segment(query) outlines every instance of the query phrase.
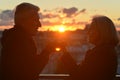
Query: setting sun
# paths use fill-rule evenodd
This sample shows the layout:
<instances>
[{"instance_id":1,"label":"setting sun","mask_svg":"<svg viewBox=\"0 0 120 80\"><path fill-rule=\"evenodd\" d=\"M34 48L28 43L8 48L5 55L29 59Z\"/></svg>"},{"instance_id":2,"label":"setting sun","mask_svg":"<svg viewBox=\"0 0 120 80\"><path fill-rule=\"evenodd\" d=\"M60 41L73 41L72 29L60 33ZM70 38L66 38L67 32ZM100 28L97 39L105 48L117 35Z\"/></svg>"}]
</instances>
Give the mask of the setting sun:
<instances>
[{"instance_id":1,"label":"setting sun","mask_svg":"<svg viewBox=\"0 0 120 80\"><path fill-rule=\"evenodd\" d=\"M65 28L64 27L60 27L59 30L59 32L65 32Z\"/></svg>"},{"instance_id":2,"label":"setting sun","mask_svg":"<svg viewBox=\"0 0 120 80\"><path fill-rule=\"evenodd\" d=\"M60 26L58 29L59 32L65 32L65 26Z\"/></svg>"}]
</instances>

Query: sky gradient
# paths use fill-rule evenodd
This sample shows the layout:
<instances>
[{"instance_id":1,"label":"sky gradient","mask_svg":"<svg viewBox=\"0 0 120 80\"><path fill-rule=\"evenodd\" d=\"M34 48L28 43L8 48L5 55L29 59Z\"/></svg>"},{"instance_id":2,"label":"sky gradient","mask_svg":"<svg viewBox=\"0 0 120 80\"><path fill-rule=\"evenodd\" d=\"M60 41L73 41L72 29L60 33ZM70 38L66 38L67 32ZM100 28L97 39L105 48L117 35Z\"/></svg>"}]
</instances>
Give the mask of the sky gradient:
<instances>
[{"instance_id":1,"label":"sky gradient","mask_svg":"<svg viewBox=\"0 0 120 80\"><path fill-rule=\"evenodd\" d=\"M0 27L1 25L3 29L4 26L9 26L13 25L13 12L11 12L15 9L16 5L17 5L23 2L29 2L34 4L40 7L41 11L40 12L41 17L41 21L44 27L42 28L44 29L48 29L48 28L53 30L54 28L54 31L56 27L58 27L63 26L73 30L74 29L78 28L82 28L86 25L84 24L88 24L94 16L100 15L104 15L109 17L113 21L116 26L116 28L120 28L120 9L119 11L120 5L119 6L120 0L0 0Z\"/></svg>"}]
</instances>

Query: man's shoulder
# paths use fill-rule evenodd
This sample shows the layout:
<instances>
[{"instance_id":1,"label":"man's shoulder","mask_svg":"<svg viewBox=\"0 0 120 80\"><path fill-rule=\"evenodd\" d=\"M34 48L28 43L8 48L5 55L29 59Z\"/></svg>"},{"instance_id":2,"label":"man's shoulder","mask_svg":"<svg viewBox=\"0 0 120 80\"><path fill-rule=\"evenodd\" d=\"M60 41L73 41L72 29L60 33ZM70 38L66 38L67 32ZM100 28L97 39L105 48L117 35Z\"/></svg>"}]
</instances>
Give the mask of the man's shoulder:
<instances>
[{"instance_id":1,"label":"man's shoulder","mask_svg":"<svg viewBox=\"0 0 120 80\"><path fill-rule=\"evenodd\" d=\"M7 29L3 31L1 40L4 42L7 41L7 42L17 40L19 40L23 38L21 37L25 35L23 35L19 32L13 28L9 29Z\"/></svg>"},{"instance_id":2,"label":"man's shoulder","mask_svg":"<svg viewBox=\"0 0 120 80\"><path fill-rule=\"evenodd\" d=\"M14 32L15 32L14 28L10 28L12 29L6 29L3 31L3 35L10 35Z\"/></svg>"}]
</instances>

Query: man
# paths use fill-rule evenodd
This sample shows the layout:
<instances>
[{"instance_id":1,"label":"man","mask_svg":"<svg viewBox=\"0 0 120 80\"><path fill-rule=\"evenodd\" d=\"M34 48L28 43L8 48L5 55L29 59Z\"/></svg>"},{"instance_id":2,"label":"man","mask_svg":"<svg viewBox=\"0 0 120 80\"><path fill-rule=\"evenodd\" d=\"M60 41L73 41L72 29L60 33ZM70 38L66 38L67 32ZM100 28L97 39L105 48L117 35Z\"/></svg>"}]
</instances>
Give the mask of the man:
<instances>
[{"instance_id":1,"label":"man","mask_svg":"<svg viewBox=\"0 0 120 80\"><path fill-rule=\"evenodd\" d=\"M16 7L15 16L15 20L14 18L15 23L14 27L8 30L6 30L3 32L3 36L1 40L2 46L2 80L35 80L37 79L40 72L41 72L45 65L48 61L49 54L45 53L44 52L39 55L37 54L37 50L34 42L32 36L33 36L37 33L37 29L42 26L40 25L38 10L39 12L39 7L36 6L32 4L28 3L21 3Z\"/></svg>"}]
</instances>

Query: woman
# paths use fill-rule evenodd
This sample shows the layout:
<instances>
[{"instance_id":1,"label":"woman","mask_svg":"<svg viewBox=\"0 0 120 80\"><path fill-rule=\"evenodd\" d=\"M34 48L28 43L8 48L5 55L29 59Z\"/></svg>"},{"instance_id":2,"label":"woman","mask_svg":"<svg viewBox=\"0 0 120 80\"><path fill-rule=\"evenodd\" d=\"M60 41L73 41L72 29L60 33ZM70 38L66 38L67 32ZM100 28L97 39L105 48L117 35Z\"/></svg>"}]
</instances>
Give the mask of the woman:
<instances>
[{"instance_id":1,"label":"woman","mask_svg":"<svg viewBox=\"0 0 120 80\"><path fill-rule=\"evenodd\" d=\"M93 18L92 22L89 29L89 42L94 45L94 48L88 51L86 55L85 59L81 65L79 69L80 69L80 73L82 77L81 78L88 80L88 79L91 80L113 80L115 78L117 67L117 58L116 54L117 55L115 50L115 46L116 46L118 42L118 38L116 32L115 27L113 23L108 17L104 16L101 16Z\"/></svg>"},{"instance_id":2,"label":"woman","mask_svg":"<svg viewBox=\"0 0 120 80\"><path fill-rule=\"evenodd\" d=\"M115 48L118 43L118 38L116 32L115 27L113 23L108 17L104 16L100 16L98 17L94 17L91 24L89 28L88 34L89 38L89 44L90 42L93 46L93 48L89 50L86 54L85 58L82 63L78 66L75 65L75 63L71 63L72 59L66 60L69 55L62 57L62 62L68 62L70 63L66 65L68 65L66 69L70 70L69 73L71 76L66 79L69 80L114 80L115 78L118 63L117 62L117 56ZM76 66L69 69L69 66L73 65L73 64Z\"/></svg>"},{"instance_id":3,"label":"woman","mask_svg":"<svg viewBox=\"0 0 120 80\"><path fill-rule=\"evenodd\" d=\"M72 73L70 78L73 80L75 80L75 77L78 80L114 80L115 78L117 67L118 63L117 65L117 55L115 49L116 46L118 42L118 38L116 32L115 27L113 23L108 17L104 16L100 16L98 17L94 17L91 24L88 32L89 38L89 42L94 45L94 47L86 53L86 54L85 58L81 65L79 65L79 67L76 71Z\"/></svg>"}]
</instances>

